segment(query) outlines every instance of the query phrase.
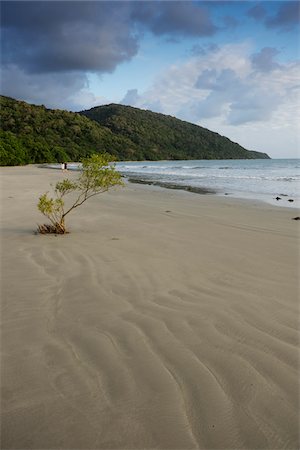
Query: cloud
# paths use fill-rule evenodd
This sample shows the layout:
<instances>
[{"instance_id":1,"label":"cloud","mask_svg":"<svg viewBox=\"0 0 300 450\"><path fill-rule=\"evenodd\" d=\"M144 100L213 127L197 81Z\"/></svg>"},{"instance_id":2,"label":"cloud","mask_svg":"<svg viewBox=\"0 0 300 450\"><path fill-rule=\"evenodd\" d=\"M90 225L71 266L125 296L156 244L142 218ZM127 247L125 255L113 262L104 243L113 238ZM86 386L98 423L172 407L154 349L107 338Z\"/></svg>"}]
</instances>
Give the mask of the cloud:
<instances>
[{"instance_id":1,"label":"cloud","mask_svg":"<svg viewBox=\"0 0 300 450\"><path fill-rule=\"evenodd\" d=\"M132 14L132 18L139 23L148 28L156 35L194 36L210 36L216 33L217 29L212 20L208 10L190 1L160 2L149 2L137 2Z\"/></svg>"},{"instance_id":2,"label":"cloud","mask_svg":"<svg viewBox=\"0 0 300 450\"><path fill-rule=\"evenodd\" d=\"M198 78L195 84L195 87L199 89L213 89L216 85L216 81L217 73L216 69L206 69L201 72L201 73L198 77Z\"/></svg>"},{"instance_id":3,"label":"cloud","mask_svg":"<svg viewBox=\"0 0 300 450\"><path fill-rule=\"evenodd\" d=\"M137 104L139 98L138 91L137 89L129 89L126 94L120 103L124 105L129 105L133 106L136 104Z\"/></svg>"},{"instance_id":4,"label":"cloud","mask_svg":"<svg viewBox=\"0 0 300 450\"><path fill-rule=\"evenodd\" d=\"M299 26L300 20L300 5L298 1L285 1L283 2L278 2L278 8L275 13L270 15L262 4L257 4L248 10L247 15L255 20L263 22L267 28L277 29L280 31L289 31L293 30L297 26ZM276 5L275 1L273 5Z\"/></svg>"},{"instance_id":5,"label":"cloud","mask_svg":"<svg viewBox=\"0 0 300 450\"><path fill-rule=\"evenodd\" d=\"M199 89L209 89L217 91L223 91L226 89L234 87L236 89L241 84L236 74L233 70L229 68L223 69L219 72L215 69L205 69L199 76L194 86Z\"/></svg>"},{"instance_id":6,"label":"cloud","mask_svg":"<svg viewBox=\"0 0 300 450\"><path fill-rule=\"evenodd\" d=\"M270 118L281 102L280 94L275 95L264 88L258 86L252 88L252 90L244 92L244 96L233 95L227 117L227 124L236 125L245 124L251 122L267 122Z\"/></svg>"},{"instance_id":7,"label":"cloud","mask_svg":"<svg viewBox=\"0 0 300 450\"><path fill-rule=\"evenodd\" d=\"M161 103L159 99L146 99L142 96L140 96L137 89L129 89L123 99L120 102L120 104L134 106L138 107L142 109L146 109L157 112L163 112L163 109Z\"/></svg>"},{"instance_id":8,"label":"cloud","mask_svg":"<svg viewBox=\"0 0 300 450\"><path fill-rule=\"evenodd\" d=\"M218 50L219 48L219 46L217 44L213 43L205 45L194 44L190 51L191 55L196 56L202 56L208 53L211 53Z\"/></svg>"},{"instance_id":9,"label":"cloud","mask_svg":"<svg viewBox=\"0 0 300 450\"><path fill-rule=\"evenodd\" d=\"M275 92L271 92L253 76L253 72L249 72L248 76L240 76L234 70L227 68L217 72L216 68L209 71L206 69L198 78L195 87L203 90L203 86L210 89L209 95L203 100L189 106L200 119L222 116L230 125L239 125L244 123L264 121L269 119L280 101L280 95ZM202 82L208 77L208 82L206 85Z\"/></svg>"},{"instance_id":10,"label":"cloud","mask_svg":"<svg viewBox=\"0 0 300 450\"><path fill-rule=\"evenodd\" d=\"M114 3L100 2L3 2L2 13L3 37L2 64L16 64L27 72L34 73L41 73L75 71L110 72L114 70L118 64L133 57L136 53L138 48L137 37L133 35L130 26L128 4L119 3L117 9Z\"/></svg>"},{"instance_id":11,"label":"cloud","mask_svg":"<svg viewBox=\"0 0 300 450\"><path fill-rule=\"evenodd\" d=\"M170 40L175 40L182 36L208 36L217 32L209 13L198 5L191 2L155 2L65 1L3 1L1 5L2 45L1 49L2 77L1 89L3 94L38 103L45 103L50 106L62 106L74 109L78 101L83 101L85 105L87 97L94 103L93 94L88 91L87 74L93 73L99 75L113 72L120 64L130 60L137 54L141 37L146 30L158 35L164 35ZM158 108L160 103L154 102Z\"/></svg>"},{"instance_id":12,"label":"cloud","mask_svg":"<svg viewBox=\"0 0 300 450\"><path fill-rule=\"evenodd\" d=\"M181 42L185 38L211 37L226 27L234 27L237 21L230 16L223 16L218 19L223 28L218 29L212 18L216 2L154 1L136 2L94 1L2 1L1 6L2 36L2 94L39 104L43 103L50 107L77 110L110 101L90 93L88 79L90 73L101 75L112 72L121 64L129 61L137 55L143 34L151 33L168 41ZM202 43L199 39L187 60L174 64L158 76L151 86L143 92L131 88L123 96L122 103L155 110L215 129L230 129L232 135L238 135L237 129L253 130L261 127L296 130L298 126L299 98L296 94L298 81L299 63L293 62L279 64L276 60L279 51L273 47L266 47L254 53L249 43L221 45ZM269 28L282 31L290 31L299 21L299 2L286 2L279 5L271 17L267 14L268 8L259 4L248 10L248 17L262 21ZM231 9L233 2L226 2ZM185 42L195 43L195 39Z\"/></svg>"},{"instance_id":13,"label":"cloud","mask_svg":"<svg viewBox=\"0 0 300 450\"><path fill-rule=\"evenodd\" d=\"M234 29L239 25L239 21L235 18L231 16L224 16L222 20L223 20L224 25L225 29Z\"/></svg>"},{"instance_id":14,"label":"cloud","mask_svg":"<svg viewBox=\"0 0 300 450\"><path fill-rule=\"evenodd\" d=\"M158 77L151 87L146 92L140 92L138 98L135 98L135 106L143 108L150 108L155 98L159 102L160 112L177 116L182 119L201 124L212 120L216 123L233 127L241 124L277 123L280 128L286 122L296 124L298 105L297 97L294 92L299 84L297 75L300 64L295 62L278 65L274 57L280 52L275 48L264 48L256 54L251 54L251 47L247 44L228 44L208 52L197 54L184 63L171 66L165 73Z\"/></svg>"},{"instance_id":15,"label":"cloud","mask_svg":"<svg viewBox=\"0 0 300 450\"><path fill-rule=\"evenodd\" d=\"M58 108L76 111L89 107L105 103L108 103L107 99L94 96L89 90L88 79L84 73L77 73L70 72L61 77L61 74L29 74L25 72L16 65L10 65L2 69L2 74L1 85L3 95L26 101L35 104L42 104L54 109Z\"/></svg>"},{"instance_id":16,"label":"cloud","mask_svg":"<svg viewBox=\"0 0 300 450\"><path fill-rule=\"evenodd\" d=\"M257 53L252 55L252 63L255 69L262 71L267 72L271 71L275 69L280 69L281 66L275 61L274 62L274 57L280 53L276 48L270 47L266 47L262 49L261 50L261 51Z\"/></svg>"},{"instance_id":17,"label":"cloud","mask_svg":"<svg viewBox=\"0 0 300 450\"><path fill-rule=\"evenodd\" d=\"M252 19L260 20L264 19L266 15L267 14L265 8L260 4L258 4L248 10L247 14L248 16L254 18Z\"/></svg>"},{"instance_id":18,"label":"cloud","mask_svg":"<svg viewBox=\"0 0 300 450\"><path fill-rule=\"evenodd\" d=\"M139 45L139 36L134 25L138 24L141 31L149 30L158 35L167 35L173 39L183 35L192 36L208 36L214 34L217 29L213 24L208 11L191 2L134 2L78 1L74 2L64 1L45 2L3 1L2 6L2 64L14 64L31 73L65 72L70 71L111 72L122 62L129 60L137 53Z\"/></svg>"},{"instance_id":19,"label":"cloud","mask_svg":"<svg viewBox=\"0 0 300 450\"><path fill-rule=\"evenodd\" d=\"M229 44L209 52L195 54L185 63L173 65L153 83L152 87L145 92L140 92L138 102L135 106L147 108L155 98L160 104L160 111L200 125L224 135L250 149L266 152L275 157L299 157L298 125L300 120L299 113L299 95L300 87L299 78L300 62L295 61L281 64L279 71L277 66L271 64L276 63L275 57L278 52L274 47L271 51L262 50L255 54L263 58L254 58L251 47L247 43Z\"/></svg>"},{"instance_id":20,"label":"cloud","mask_svg":"<svg viewBox=\"0 0 300 450\"><path fill-rule=\"evenodd\" d=\"M281 4L276 14L265 21L266 26L270 28L277 28L283 31L288 31L292 30L295 26L299 26L300 20L299 22L300 16L300 3L297 1L288 1Z\"/></svg>"}]
</instances>

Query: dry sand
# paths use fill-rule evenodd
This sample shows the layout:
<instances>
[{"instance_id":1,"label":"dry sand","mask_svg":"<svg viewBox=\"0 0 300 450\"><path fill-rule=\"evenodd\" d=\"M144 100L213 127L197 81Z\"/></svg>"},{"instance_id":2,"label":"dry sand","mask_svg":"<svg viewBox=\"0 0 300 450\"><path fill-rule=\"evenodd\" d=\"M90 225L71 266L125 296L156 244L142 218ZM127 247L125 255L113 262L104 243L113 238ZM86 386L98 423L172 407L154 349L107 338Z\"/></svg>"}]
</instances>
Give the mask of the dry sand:
<instances>
[{"instance_id":1,"label":"dry sand","mask_svg":"<svg viewBox=\"0 0 300 450\"><path fill-rule=\"evenodd\" d=\"M30 166L23 168L1 168L2 182L2 351L1 367L2 403L2 449L295 449L299 447L299 293L297 280L299 221L291 220L299 211L263 204L135 185L96 197L69 217L70 234L65 236L34 235L35 224L45 222L36 208L37 197L64 175L57 171Z\"/></svg>"}]
</instances>

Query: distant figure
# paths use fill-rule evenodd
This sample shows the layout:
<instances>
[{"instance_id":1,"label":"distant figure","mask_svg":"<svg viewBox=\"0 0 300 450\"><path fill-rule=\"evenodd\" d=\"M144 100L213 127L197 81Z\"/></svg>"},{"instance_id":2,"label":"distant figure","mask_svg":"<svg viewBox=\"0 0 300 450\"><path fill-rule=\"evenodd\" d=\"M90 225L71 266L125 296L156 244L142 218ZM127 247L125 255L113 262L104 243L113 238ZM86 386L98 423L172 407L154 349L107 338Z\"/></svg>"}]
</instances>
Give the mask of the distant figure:
<instances>
[{"instance_id":1,"label":"distant figure","mask_svg":"<svg viewBox=\"0 0 300 450\"><path fill-rule=\"evenodd\" d=\"M65 161L64 166L64 171L65 171L69 170L67 168L67 164Z\"/></svg>"},{"instance_id":2,"label":"distant figure","mask_svg":"<svg viewBox=\"0 0 300 450\"><path fill-rule=\"evenodd\" d=\"M294 202L294 200L292 199L288 199L289 202Z\"/></svg>"},{"instance_id":3,"label":"distant figure","mask_svg":"<svg viewBox=\"0 0 300 450\"><path fill-rule=\"evenodd\" d=\"M64 172L65 164L66 163L62 162L61 165L62 172Z\"/></svg>"},{"instance_id":4,"label":"distant figure","mask_svg":"<svg viewBox=\"0 0 300 450\"><path fill-rule=\"evenodd\" d=\"M282 199L280 198L282 197L278 197L277 195L276 199L277 201Z\"/></svg>"}]
</instances>

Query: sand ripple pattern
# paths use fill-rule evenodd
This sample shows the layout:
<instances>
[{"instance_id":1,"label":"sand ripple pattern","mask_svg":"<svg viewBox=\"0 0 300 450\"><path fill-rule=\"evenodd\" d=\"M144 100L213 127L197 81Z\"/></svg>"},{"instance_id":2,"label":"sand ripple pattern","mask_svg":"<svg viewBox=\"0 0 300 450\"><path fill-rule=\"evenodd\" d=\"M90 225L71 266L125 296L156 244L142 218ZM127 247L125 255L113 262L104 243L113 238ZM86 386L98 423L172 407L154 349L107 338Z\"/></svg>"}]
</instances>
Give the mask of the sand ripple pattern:
<instances>
[{"instance_id":1,"label":"sand ripple pattern","mask_svg":"<svg viewBox=\"0 0 300 450\"><path fill-rule=\"evenodd\" d=\"M219 219L210 224L211 218L182 214L169 216L155 202L138 213L132 210L126 227L121 226L126 211L116 195L114 208L118 208L118 227L109 229L112 220L109 202L104 209L101 236L96 229L87 235L77 232L63 239L28 236L15 242L12 238L7 244L15 249L14 259L2 263L6 278L7 300L3 302L3 388L2 448L38 449L296 449L299 444L298 421L299 399L298 394L299 342L297 292L296 283L286 283L287 273L296 279L297 274L289 260L295 256L289 237L279 250L281 267L279 272L277 253L264 265L262 260L278 239L278 230L270 233L269 243L264 237L253 245L253 231L249 228L238 231ZM203 233L212 227L212 233L205 238ZM9 269L14 261L16 266L12 275Z\"/></svg>"}]
</instances>

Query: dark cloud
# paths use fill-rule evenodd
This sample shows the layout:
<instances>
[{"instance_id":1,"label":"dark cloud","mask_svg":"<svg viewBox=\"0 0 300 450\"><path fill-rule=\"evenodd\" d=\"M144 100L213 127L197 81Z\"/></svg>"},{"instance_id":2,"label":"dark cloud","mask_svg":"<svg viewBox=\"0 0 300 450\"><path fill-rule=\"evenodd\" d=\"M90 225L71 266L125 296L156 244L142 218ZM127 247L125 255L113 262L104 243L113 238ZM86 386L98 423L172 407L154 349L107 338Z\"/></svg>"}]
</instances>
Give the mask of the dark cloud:
<instances>
[{"instance_id":1,"label":"dark cloud","mask_svg":"<svg viewBox=\"0 0 300 450\"><path fill-rule=\"evenodd\" d=\"M130 26L128 5L122 3L118 4L103 2L46 2L3 2L2 11L3 42L2 53L2 62L6 64L11 63L16 64L27 72L38 73L76 71L111 72L121 62L130 58L136 54L138 47L137 38L133 35Z\"/></svg>"},{"instance_id":2,"label":"dark cloud","mask_svg":"<svg viewBox=\"0 0 300 450\"><path fill-rule=\"evenodd\" d=\"M217 31L217 27L213 23L208 10L192 2L178 1L173 2L141 2L137 3L133 11L132 18L139 23L149 28L154 34L161 35L170 35L174 34L178 36L182 35L189 36L211 36Z\"/></svg>"},{"instance_id":3,"label":"dark cloud","mask_svg":"<svg viewBox=\"0 0 300 450\"><path fill-rule=\"evenodd\" d=\"M176 40L183 35L192 36L207 36L213 34L216 30L207 11L191 2L81 1L2 1L1 6L1 36L2 78L1 89L3 94L12 96L39 103L46 101L50 107L56 100L58 105L64 104L74 108L73 98L79 90L85 89L89 72L100 74L113 72L120 63L130 60L138 53L139 41L144 31L149 31L158 35L164 35L170 40Z\"/></svg>"},{"instance_id":4,"label":"dark cloud","mask_svg":"<svg viewBox=\"0 0 300 450\"><path fill-rule=\"evenodd\" d=\"M300 3L297 1L290 1L282 4L279 8L276 14L272 17L268 18L265 22L266 26L270 28L277 28L283 31L288 31L292 30L295 26L299 26L300 20Z\"/></svg>"},{"instance_id":5,"label":"dark cloud","mask_svg":"<svg viewBox=\"0 0 300 450\"><path fill-rule=\"evenodd\" d=\"M226 30L227 29L234 29L239 25L239 21L233 17L231 16L225 16L223 18L223 22Z\"/></svg>"},{"instance_id":6,"label":"dark cloud","mask_svg":"<svg viewBox=\"0 0 300 450\"><path fill-rule=\"evenodd\" d=\"M255 69L260 71L267 72L271 71L275 69L279 69L281 67L275 60L274 62L274 57L279 54L279 52L276 48L270 47L266 47L261 50L261 51L257 53L252 55L251 60L252 58L252 64Z\"/></svg>"},{"instance_id":7,"label":"dark cloud","mask_svg":"<svg viewBox=\"0 0 300 450\"><path fill-rule=\"evenodd\" d=\"M300 24L300 5L299 1L286 1L282 2L273 2L274 8L277 11L273 14L268 14L267 10L260 2L253 7L248 10L247 15L258 21L262 22L269 28L277 29L283 31L290 31Z\"/></svg>"},{"instance_id":8,"label":"dark cloud","mask_svg":"<svg viewBox=\"0 0 300 450\"><path fill-rule=\"evenodd\" d=\"M38 73L74 71L111 72L122 62L130 59L137 53L139 41L135 31L137 23L140 31L147 29L156 34L165 34L174 39L182 34L194 36L205 36L213 34L216 30L207 11L190 2L134 2L56 1L10 2L2 2L2 64L16 64L27 72Z\"/></svg>"},{"instance_id":9,"label":"dark cloud","mask_svg":"<svg viewBox=\"0 0 300 450\"><path fill-rule=\"evenodd\" d=\"M266 15L266 11L264 7L260 4L258 4L248 10L247 15L253 18L253 19L260 20L264 19Z\"/></svg>"}]
</instances>

